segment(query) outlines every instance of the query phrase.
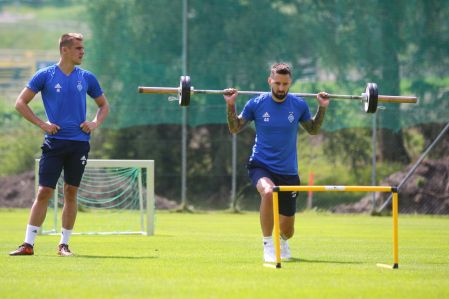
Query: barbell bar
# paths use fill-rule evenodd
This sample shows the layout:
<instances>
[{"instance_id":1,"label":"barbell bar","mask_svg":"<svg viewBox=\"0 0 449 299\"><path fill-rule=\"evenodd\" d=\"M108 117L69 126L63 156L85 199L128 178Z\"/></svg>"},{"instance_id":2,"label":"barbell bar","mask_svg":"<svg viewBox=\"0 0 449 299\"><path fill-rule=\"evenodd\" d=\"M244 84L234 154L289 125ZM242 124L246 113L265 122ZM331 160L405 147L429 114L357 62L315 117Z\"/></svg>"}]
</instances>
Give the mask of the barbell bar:
<instances>
[{"instance_id":1,"label":"barbell bar","mask_svg":"<svg viewBox=\"0 0 449 299\"><path fill-rule=\"evenodd\" d=\"M378 88L376 83L368 83L364 91L360 96L354 95L350 95L328 94L328 98L335 99L340 99L359 100L362 102L365 113L375 113L377 110L378 102L397 103L417 103L418 99L414 96L402 96L380 95L378 93ZM181 76L179 87L150 87L138 86L138 93L151 94L178 94L178 101L180 106L189 106L190 102L190 97L195 94L226 94L225 90L210 90L194 89L191 85L191 81L189 76ZM316 97L317 93L290 93L293 95L301 97ZM261 91L238 91L239 94L248 95L254 95L266 93Z\"/></svg>"}]
</instances>

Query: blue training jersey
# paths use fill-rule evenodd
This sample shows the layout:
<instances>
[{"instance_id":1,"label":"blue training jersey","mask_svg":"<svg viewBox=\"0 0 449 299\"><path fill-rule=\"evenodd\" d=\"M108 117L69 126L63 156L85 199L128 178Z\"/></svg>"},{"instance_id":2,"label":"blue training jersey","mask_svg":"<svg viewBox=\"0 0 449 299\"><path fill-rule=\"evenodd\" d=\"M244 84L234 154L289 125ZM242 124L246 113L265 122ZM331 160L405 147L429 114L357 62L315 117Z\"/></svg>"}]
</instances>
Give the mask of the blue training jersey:
<instances>
[{"instance_id":1,"label":"blue training jersey","mask_svg":"<svg viewBox=\"0 0 449 299\"><path fill-rule=\"evenodd\" d=\"M288 94L282 103L275 102L272 98L271 93L266 93L251 99L247 102L241 114L244 119L248 121L254 121L256 129L256 136L255 141L249 161L255 161L267 167L271 171L278 174L287 175L298 175L297 150L296 146L298 127L299 123L311 119L309 108L304 99Z\"/></svg>"},{"instance_id":2,"label":"blue training jersey","mask_svg":"<svg viewBox=\"0 0 449 299\"><path fill-rule=\"evenodd\" d=\"M38 70L28 83L27 87L36 93L41 92L42 97L47 117L50 122L59 126L60 130L55 135L45 135L52 138L69 140L88 141L90 138L90 134L86 133L81 130L80 126L86 119L86 94L95 99L103 94L103 92L95 76L90 72L77 67L68 75L64 74L57 64Z\"/></svg>"}]
</instances>

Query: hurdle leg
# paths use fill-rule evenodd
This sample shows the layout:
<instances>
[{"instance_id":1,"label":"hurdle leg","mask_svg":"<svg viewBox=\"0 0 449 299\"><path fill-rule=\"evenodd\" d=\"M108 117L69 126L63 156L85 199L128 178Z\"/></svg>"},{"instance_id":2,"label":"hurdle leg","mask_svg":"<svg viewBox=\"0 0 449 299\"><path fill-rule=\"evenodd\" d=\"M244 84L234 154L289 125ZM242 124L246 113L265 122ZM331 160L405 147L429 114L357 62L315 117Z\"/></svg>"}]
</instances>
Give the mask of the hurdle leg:
<instances>
[{"instance_id":1,"label":"hurdle leg","mask_svg":"<svg viewBox=\"0 0 449 299\"><path fill-rule=\"evenodd\" d=\"M275 191L273 193L273 214L274 228L273 226L274 234L274 238L275 251L276 259L276 268L281 268L280 247L280 229L279 214L278 193L279 192Z\"/></svg>"},{"instance_id":2,"label":"hurdle leg","mask_svg":"<svg viewBox=\"0 0 449 299\"><path fill-rule=\"evenodd\" d=\"M393 223L393 253L394 261L393 268L396 269L398 268L398 194L397 192L393 192L392 197L392 203Z\"/></svg>"}]
</instances>

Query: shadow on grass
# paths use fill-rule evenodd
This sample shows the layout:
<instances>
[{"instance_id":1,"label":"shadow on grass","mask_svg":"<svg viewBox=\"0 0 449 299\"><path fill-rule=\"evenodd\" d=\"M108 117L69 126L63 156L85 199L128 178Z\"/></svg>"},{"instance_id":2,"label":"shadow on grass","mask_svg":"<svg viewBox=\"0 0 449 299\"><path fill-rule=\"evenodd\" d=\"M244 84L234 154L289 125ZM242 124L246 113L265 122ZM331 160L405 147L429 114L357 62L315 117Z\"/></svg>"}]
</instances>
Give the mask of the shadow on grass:
<instances>
[{"instance_id":1,"label":"shadow on grass","mask_svg":"<svg viewBox=\"0 0 449 299\"><path fill-rule=\"evenodd\" d=\"M321 260L316 260L300 258L295 258L293 257L289 259L291 260L285 261L285 263L299 263L297 262L304 263L319 263L338 264L362 264L362 262L344 261L339 261Z\"/></svg>"},{"instance_id":2,"label":"shadow on grass","mask_svg":"<svg viewBox=\"0 0 449 299\"><path fill-rule=\"evenodd\" d=\"M80 255L78 254L73 256L76 258L83 258L102 259L154 259L158 257L156 256L108 256L90 255Z\"/></svg>"}]
</instances>

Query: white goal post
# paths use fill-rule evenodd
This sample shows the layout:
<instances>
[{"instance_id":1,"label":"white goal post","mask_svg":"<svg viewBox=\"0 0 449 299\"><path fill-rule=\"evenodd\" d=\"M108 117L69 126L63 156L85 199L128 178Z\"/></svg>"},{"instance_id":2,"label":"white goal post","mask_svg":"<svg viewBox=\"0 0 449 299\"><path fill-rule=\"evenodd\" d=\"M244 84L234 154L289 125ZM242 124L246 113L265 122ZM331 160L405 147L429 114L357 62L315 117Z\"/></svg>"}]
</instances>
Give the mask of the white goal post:
<instances>
[{"instance_id":1,"label":"white goal post","mask_svg":"<svg viewBox=\"0 0 449 299\"><path fill-rule=\"evenodd\" d=\"M123 234L130 235L128 234L154 235L155 204L154 183L154 160L116 160L88 159L85 172L78 193L78 204L79 208L85 208L89 210L102 211L109 210L105 217L106 221L113 221L115 215L128 215L125 213L139 214L140 218L140 223L135 223L135 229L130 230L114 229L111 231L100 231L98 230L83 232L83 228L78 231L78 219L76 224L75 222L74 234L91 234L100 235ZM60 214L58 208L62 203L63 178L60 178L56 187L51 205L54 211L53 219L48 219L49 222L53 221L51 230L47 230L41 229L41 234L58 234L58 222L60 218ZM81 195L84 186L90 186L101 183L102 185L99 192L94 191L83 191L90 192L96 198L91 201L84 201L87 204L83 205L84 194ZM39 159L35 159L35 195L38 191L39 177ZM127 195L123 198L118 197L131 192L133 193L132 203L128 205L129 200ZM99 197L109 192L116 192L113 196L109 195L109 199L105 200ZM119 180L122 185L118 187L114 186ZM129 223L128 219L125 220L121 219L121 223ZM111 201L116 200L120 205ZM93 171L92 172L89 179L89 171ZM143 176L143 170L145 170L145 176ZM88 217L96 217L96 214ZM118 174L113 174L114 170ZM93 172L100 170L102 172ZM103 210L104 203L106 203Z\"/></svg>"}]
</instances>

